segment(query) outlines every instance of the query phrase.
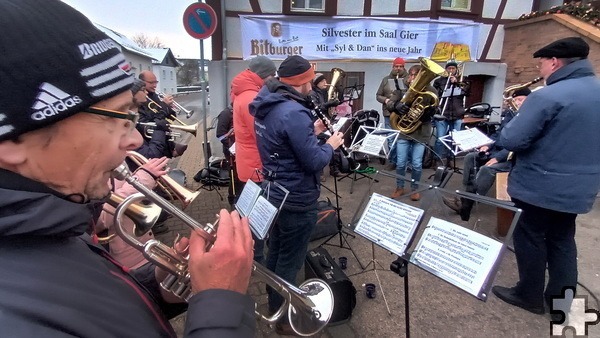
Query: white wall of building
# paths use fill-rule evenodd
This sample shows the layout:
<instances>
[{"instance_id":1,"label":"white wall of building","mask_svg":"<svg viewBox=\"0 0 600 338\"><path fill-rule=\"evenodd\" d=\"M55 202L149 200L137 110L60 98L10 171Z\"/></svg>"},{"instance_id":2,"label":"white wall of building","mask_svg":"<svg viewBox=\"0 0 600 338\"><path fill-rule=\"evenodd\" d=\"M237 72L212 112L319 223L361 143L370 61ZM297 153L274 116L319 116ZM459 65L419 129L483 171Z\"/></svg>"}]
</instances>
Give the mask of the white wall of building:
<instances>
[{"instance_id":1,"label":"white wall of building","mask_svg":"<svg viewBox=\"0 0 600 338\"><path fill-rule=\"evenodd\" d=\"M156 77L159 82L157 86L157 90L164 93L168 94L172 94L177 93L177 89L176 68L158 65L153 65L152 70Z\"/></svg>"},{"instance_id":2,"label":"white wall of building","mask_svg":"<svg viewBox=\"0 0 600 338\"><path fill-rule=\"evenodd\" d=\"M141 55L132 53L126 49L122 49L123 54L124 54L127 61L129 62L135 76L137 78L141 71L148 70L152 70L152 62L150 58L142 56Z\"/></svg>"}]
</instances>

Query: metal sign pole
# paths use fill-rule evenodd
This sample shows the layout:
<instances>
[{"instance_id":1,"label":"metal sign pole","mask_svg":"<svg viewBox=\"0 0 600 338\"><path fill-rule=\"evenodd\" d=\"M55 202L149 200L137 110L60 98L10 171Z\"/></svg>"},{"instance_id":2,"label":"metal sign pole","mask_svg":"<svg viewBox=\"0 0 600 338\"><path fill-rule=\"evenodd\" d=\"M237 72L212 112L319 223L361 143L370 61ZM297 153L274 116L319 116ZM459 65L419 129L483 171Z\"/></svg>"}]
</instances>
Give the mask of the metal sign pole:
<instances>
[{"instance_id":1,"label":"metal sign pole","mask_svg":"<svg viewBox=\"0 0 600 338\"><path fill-rule=\"evenodd\" d=\"M209 147L207 131L207 92L205 72L204 66L205 62L204 57L204 48L203 39L200 39L200 62L201 78L202 100L203 122L203 126L204 134L203 132L204 141L203 146L204 158L205 162L204 163L207 169L209 165Z\"/></svg>"}]
</instances>

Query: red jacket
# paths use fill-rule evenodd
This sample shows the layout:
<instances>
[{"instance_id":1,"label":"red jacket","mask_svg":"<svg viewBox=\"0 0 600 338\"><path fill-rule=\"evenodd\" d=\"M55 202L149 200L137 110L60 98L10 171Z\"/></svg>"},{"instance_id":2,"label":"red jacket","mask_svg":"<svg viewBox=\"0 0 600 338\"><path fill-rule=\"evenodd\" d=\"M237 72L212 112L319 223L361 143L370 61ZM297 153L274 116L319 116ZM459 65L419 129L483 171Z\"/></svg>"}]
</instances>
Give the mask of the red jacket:
<instances>
[{"instance_id":1,"label":"red jacket","mask_svg":"<svg viewBox=\"0 0 600 338\"><path fill-rule=\"evenodd\" d=\"M235 135L236 167L239 180L243 182L250 180L257 182L261 181L262 177L257 174L257 170L262 170L262 165L257 147L254 126L254 118L249 112L249 105L254 99L263 85L264 81L256 74L247 69L240 73L232 80L231 89L231 97L233 105L233 122Z\"/></svg>"}]
</instances>

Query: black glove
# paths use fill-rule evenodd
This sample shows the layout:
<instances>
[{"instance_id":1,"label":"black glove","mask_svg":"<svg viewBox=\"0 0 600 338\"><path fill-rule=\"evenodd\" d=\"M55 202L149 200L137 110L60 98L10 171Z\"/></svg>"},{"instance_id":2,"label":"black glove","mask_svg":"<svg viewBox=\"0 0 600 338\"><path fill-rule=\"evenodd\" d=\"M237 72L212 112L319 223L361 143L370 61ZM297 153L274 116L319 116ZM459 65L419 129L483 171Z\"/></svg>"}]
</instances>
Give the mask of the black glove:
<instances>
[{"instance_id":1,"label":"black glove","mask_svg":"<svg viewBox=\"0 0 600 338\"><path fill-rule=\"evenodd\" d=\"M162 119L160 120L156 120L155 123L156 125L155 130L168 131L169 131L169 124L166 120Z\"/></svg>"},{"instance_id":2,"label":"black glove","mask_svg":"<svg viewBox=\"0 0 600 338\"><path fill-rule=\"evenodd\" d=\"M398 115L402 116L408 113L410 109L410 106L398 101L395 105L393 111L397 113Z\"/></svg>"}]
</instances>

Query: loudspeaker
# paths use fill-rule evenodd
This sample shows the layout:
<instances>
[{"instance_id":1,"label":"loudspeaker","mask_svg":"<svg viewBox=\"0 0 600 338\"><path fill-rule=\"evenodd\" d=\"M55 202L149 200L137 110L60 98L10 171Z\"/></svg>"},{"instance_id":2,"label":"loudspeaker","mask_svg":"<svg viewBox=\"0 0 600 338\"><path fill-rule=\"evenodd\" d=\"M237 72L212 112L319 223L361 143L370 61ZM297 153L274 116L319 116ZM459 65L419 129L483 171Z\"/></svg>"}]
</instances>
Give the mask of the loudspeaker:
<instances>
[{"instance_id":1,"label":"loudspeaker","mask_svg":"<svg viewBox=\"0 0 600 338\"><path fill-rule=\"evenodd\" d=\"M356 289L343 271L331 257L325 248L320 247L309 251L306 256L305 269L305 279L316 278L321 279L327 283L332 289L334 298L334 309L328 325L335 325L345 323L351 318L352 312L356 304Z\"/></svg>"}]
</instances>

